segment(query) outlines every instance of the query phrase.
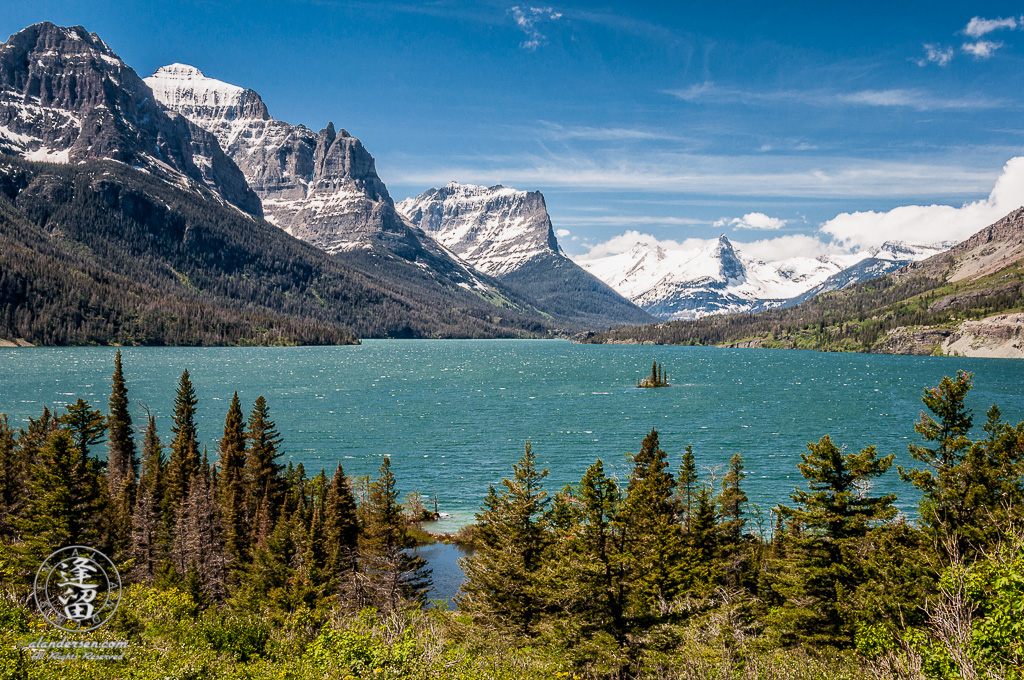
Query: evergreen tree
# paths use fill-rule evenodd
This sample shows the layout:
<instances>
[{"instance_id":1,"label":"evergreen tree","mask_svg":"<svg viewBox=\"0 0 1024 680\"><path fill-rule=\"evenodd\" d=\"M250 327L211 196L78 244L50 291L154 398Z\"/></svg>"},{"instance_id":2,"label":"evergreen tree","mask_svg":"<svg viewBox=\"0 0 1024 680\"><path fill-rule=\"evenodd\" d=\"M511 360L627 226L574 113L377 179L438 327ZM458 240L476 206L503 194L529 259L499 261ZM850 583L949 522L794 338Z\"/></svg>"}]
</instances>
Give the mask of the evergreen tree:
<instances>
[{"instance_id":1,"label":"evergreen tree","mask_svg":"<svg viewBox=\"0 0 1024 680\"><path fill-rule=\"evenodd\" d=\"M133 580L145 583L152 583L156 576L159 565L163 562L167 552L168 537L161 519L164 515L164 464L162 446L158 435L154 416L150 413L143 441L143 461L135 504L132 515L131 538L131 552L134 562L131 574Z\"/></svg>"},{"instance_id":2,"label":"evergreen tree","mask_svg":"<svg viewBox=\"0 0 1024 680\"><path fill-rule=\"evenodd\" d=\"M178 508L188 494L189 486L194 476L198 473L201 464L198 443L197 427L195 421L196 409L198 401L187 369L182 374L174 403L174 422L172 426L173 439L170 446L170 455L167 466L166 484L167 506L170 518L176 517Z\"/></svg>"},{"instance_id":3,"label":"evergreen tree","mask_svg":"<svg viewBox=\"0 0 1024 680\"><path fill-rule=\"evenodd\" d=\"M1021 473L1024 468L1024 447L1021 443L1024 429L1003 423L998 407L990 408L984 429L988 437L973 443L968 438L974 419L966 404L966 397L972 386L972 374L959 371L955 378L944 377L938 386L925 391L922 400L932 415L922 413L915 430L929 446L914 444L908 445L912 457L928 467L906 470L898 465L900 477L921 490L920 510L922 519L934 538L942 542L953 536L961 552L970 545L976 549L999 539L993 519L1020 515L1020 501L1024 500Z\"/></svg>"},{"instance_id":4,"label":"evergreen tree","mask_svg":"<svg viewBox=\"0 0 1024 680\"><path fill-rule=\"evenodd\" d=\"M874 497L867 495L866 482L887 472L894 461L894 454L878 459L876 447L870 446L857 453L846 454L826 435L816 443L810 443L798 467L808 483L808 490L795 489L791 497L797 504L796 508L780 508L781 514L802 527L801 535L787 537L787 554L779 569L779 584L775 587L786 597L786 604L778 613L780 622L800 639L829 644L847 644L852 642L853 622L849 612L849 599L864 579L863 559L858 556L858 541L866 536L873 523L891 519L897 511L892 507L896 494Z\"/></svg>"},{"instance_id":5,"label":"evergreen tree","mask_svg":"<svg viewBox=\"0 0 1024 680\"><path fill-rule=\"evenodd\" d=\"M678 499L685 532L689 534L692 529L692 519L697 507L698 499L698 474L693 453L692 446L687 445L682 459L677 478Z\"/></svg>"},{"instance_id":6,"label":"evergreen tree","mask_svg":"<svg viewBox=\"0 0 1024 680\"><path fill-rule=\"evenodd\" d=\"M0 414L0 539L5 539L11 535L13 531L12 520L22 507L26 490L26 467L17 452L15 433L8 423L7 414Z\"/></svg>"},{"instance_id":7,"label":"evergreen tree","mask_svg":"<svg viewBox=\"0 0 1024 680\"><path fill-rule=\"evenodd\" d=\"M89 457L90 447L100 442L106 430L106 421L100 411L92 409L87 401L79 398L75 403L67 406L67 412L58 419L59 423L66 427L70 432L83 460Z\"/></svg>"},{"instance_id":8,"label":"evergreen tree","mask_svg":"<svg viewBox=\"0 0 1024 680\"><path fill-rule=\"evenodd\" d=\"M407 552L414 544L407 531L389 458L385 457L381 465L378 477L371 486L365 514L365 522L359 544L362 572L366 576L370 599L382 611L397 611L406 602L423 603L430 586L430 572L424 560Z\"/></svg>"},{"instance_id":9,"label":"evergreen tree","mask_svg":"<svg viewBox=\"0 0 1024 680\"><path fill-rule=\"evenodd\" d=\"M722 521L721 527L724 537L733 542L738 542L742 536L746 521L744 517L743 506L747 501L746 493L741 488L741 482L746 476L743 470L743 459L741 453L736 453L730 460L729 469L723 480L722 491L718 499Z\"/></svg>"},{"instance_id":10,"label":"evergreen tree","mask_svg":"<svg viewBox=\"0 0 1024 680\"><path fill-rule=\"evenodd\" d=\"M634 606L637 612L653 612L655 603L671 601L686 586L688 565L683 558L682 529L678 522L678 506L674 495L675 481L668 469L667 455L660 447L657 430L652 429L642 442L641 449L633 458L634 465L626 491L621 520L627 525L626 532L628 543L625 549L630 555L637 580L634 590Z\"/></svg>"},{"instance_id":11,"label":"evergreen tree","mask_svg":"<svg viewBox=\"0 0 1024 680\"><path fill-rule=\"evenodd\" d=\"M476 515L480 543L474 555L461 561L466 574L459 606L480 620L498 627L504 627L525 635L531 635L543 607L537 586L542 557L548 544L548 497L541 485L549 470L538 470L531 445L527 443L523 457L513 467L513 477L504 479L499 493L491 486L480 513Z\"/></svg>"},{"instance_id":12,"label":"evergreen tree","mask_svg":"<svg viewBox=\"0 0 1024 680\"><path fill-rule=\"evenodd\" d=\"M108 442L107 471L112 497L117 498L120 494L121 486L132 483L127 480L136 478L138 471L138 462L132 428L132 420L128 407L127 389L123 375L121 353L119 348L115 355L115 366L112 378L111 396L109 402L109 414L107 418Z\"/></svg>"},{"instance_id":13,"label":"evergreen tree","mask_svg":"<svg viewBox=\"0 0 1024 680\"><path fill-rule=\"evenodd\" d=\"M603 462L599 459L587 469L579 484L577 494L570 496L565 490L556 496L556 507L560 498L566 498L565 510L553 509L552 515L566 514L566 519L552 521L556 525L562 525L548 567L544 569L541 583L547 610L559 613L553 628L558 631L557 642L570 652L575 663L594 669L597 665L608 675L621 676L631 657L628 641L632 622L626 613L632 587L629 555L625 552L625 526L619 519L622 497L616 481L605 476Z\"/></svg>"},{"instance_id":14,"label":"evergreen tree","mask_svg":"<svg viewBox=\"0 0 1024 680\"><path fill-rule=\"evenodd\" d=\"M331 574L335 574L342 570L354 566L359 532L356 503L347 478L340 462L331 480L324 503L323 526L327 566Z\"/></svg>"},{"instance_id":15,"label":"evergreen tree","mask_svg":"<svg viewBox=\"0 0 1024 680\"><path fill-rule=\"evenodd\" d=\"M274 423L269 416L269 410L265 398L261 395L256 401L250 414L246 434L247 447L244 474L248 512L253 519L252 529L256 540L269 534L284 498L284 482L281 476L284 466L276 461L283 455L278 449L281 439Z\"/></svg>"},{"instance_id":16,"label":"evergreen tree","mask_svg":"<svg viewBox=\"0 0 1024 680\"><path fill-rule=\"evenodd\" d=\"M52 433L39 454L39 460L31 469L28 504L23 515L15 520L15 526L24 543L20 550L26 569L35 569L46 555L62 546L78 544L92 546L106 551L106 520L104 513L109 501L104 477L99 462L91 456L82 456L81 451L69 432L60 430Z\"/></svg>"}]
</instances>

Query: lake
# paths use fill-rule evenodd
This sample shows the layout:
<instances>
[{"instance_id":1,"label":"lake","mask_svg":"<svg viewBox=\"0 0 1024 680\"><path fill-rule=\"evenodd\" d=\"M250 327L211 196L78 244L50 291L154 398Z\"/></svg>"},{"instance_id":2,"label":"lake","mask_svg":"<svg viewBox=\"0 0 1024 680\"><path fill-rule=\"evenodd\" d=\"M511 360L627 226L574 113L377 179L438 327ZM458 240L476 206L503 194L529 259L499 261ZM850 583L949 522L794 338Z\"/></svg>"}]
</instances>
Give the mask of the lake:
<instances>
[{"instance_id":1,"label":"lake","mask_svg":"<svg viewBox=\"0 0 1024 680\"><path fill-rule=\"evenodd\" d=\"M342 462L348 475L375 475L383 456L389 456L402 494L417 489L450 516L433 529L452 530L471 521L490 484L498 485L530 441L542 465L549 468L548 491L579 480L587 466L600 456L609 472L625 479L631 470L626 452L635 452L653 426L675 470L687 443L693 446L701 476L721 480L729 457L742 451L748 476L743 485L751 501L767 511L804 483L796 467L807 443L829 433L836 442L857 450L870 444L908 464L907 443L919 440L912 427L920 414L922 390L961 368L975 373L975 387L969 397L979 435L988 406L997 403L1011 422L1024 420L1024 361L681 347L586 345L546 340L425 341L384 340L343 347L265 348L122 348L124 365L135 426L145 425L145 405L157 415L161 437L169 442L173 399L181 370L188 369L197 392L199 432L214 461L231 393L237 389L246 414L257 396L264 395L284 441L285 461L302 462L310 475ZM39 415L44 404L56 408L81 397L106 411L115 348L0 348L0 408L16 427ZM917 496L892 471L876 484L876 492L898 492L900 509L913 516ZM662 362L674 385L659 389L635 389L636 379L649 374L652 360Z\"/></svg>"}]
</instances>

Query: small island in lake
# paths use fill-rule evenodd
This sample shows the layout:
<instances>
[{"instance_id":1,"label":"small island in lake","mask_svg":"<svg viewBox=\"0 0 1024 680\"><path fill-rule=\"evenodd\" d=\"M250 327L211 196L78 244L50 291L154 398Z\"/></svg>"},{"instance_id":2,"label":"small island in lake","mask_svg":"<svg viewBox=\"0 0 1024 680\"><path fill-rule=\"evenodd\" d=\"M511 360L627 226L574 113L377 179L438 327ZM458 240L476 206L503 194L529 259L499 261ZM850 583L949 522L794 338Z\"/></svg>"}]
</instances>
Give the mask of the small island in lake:
<instances>
[{"instance_id":1,"label":"small island in lake","mask_svg":"<svg viewBox=\"0 0 1024 680\"><path fill-rule=\"evenodd\" d=\"M661 364L655 361L652 364L650 375L641 380L637 379L637 388L653 388L669 386L668 377L668 373L663 371Z\"/></svg>"}]
</instances>

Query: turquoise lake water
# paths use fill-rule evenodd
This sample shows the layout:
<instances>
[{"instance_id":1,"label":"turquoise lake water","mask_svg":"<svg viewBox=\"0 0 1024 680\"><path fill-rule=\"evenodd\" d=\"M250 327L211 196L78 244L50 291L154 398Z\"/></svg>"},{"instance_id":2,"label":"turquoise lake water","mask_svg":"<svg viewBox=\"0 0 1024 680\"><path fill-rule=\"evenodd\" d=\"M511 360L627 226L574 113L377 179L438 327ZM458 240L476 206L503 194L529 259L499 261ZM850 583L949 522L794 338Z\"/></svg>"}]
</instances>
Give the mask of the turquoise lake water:
<instances>
[{"instance_id":1,"label":"turquoise lake water","mask_svg":"<svg viewBox=\"0 0 1024 680\"><path fill-rule=\"evenodd\" d=\"M625 479L631 469L625 452L636 452L643 437L655 427L675 469L687 444L693 445L701 476L720 480L731 455L743 453L748 476L743 485L751 501L767 510L804 483L796 467L808 443L826 434L855 450L870 444L908 464L907 444L918 439L912 428L920 413L922 390L961 368L975 372L975 388L969 396L979 437L989 405L999 403L1005 418L1015 423L1024 420L1024 361L681 347L577 345L564 341L495 340L479 341L366 341L361 346L292 348L123 348L122 353L135 425L145 425L145 404L158 416L161 437L169 441L173 398L181 370L188 368L199 399L199 430L213 460L232 392L237 389L246 414L257 396L264 395L284 440L285 459L303 463L311 476L324 467L331 473L340 458L348 475L374 475L384 455L389 456L401 490L437 496L440 510L452 516L436 528L452 529L471 521L490 484L499 484L530 440L543 466L550 468L549 491L578 480L587 466L601 456L607 469ZM0 408L16 427L40 413L44 405L60 407L81 397L106 411L114 348L0 348ZM900 508L913 516L917 496L898 479L894 469L874 487L877 492L898 492ZM636 378L649 374L652 359L662 362L674 385L658 390L635 389Z\"/></svg>"}]
</instances>

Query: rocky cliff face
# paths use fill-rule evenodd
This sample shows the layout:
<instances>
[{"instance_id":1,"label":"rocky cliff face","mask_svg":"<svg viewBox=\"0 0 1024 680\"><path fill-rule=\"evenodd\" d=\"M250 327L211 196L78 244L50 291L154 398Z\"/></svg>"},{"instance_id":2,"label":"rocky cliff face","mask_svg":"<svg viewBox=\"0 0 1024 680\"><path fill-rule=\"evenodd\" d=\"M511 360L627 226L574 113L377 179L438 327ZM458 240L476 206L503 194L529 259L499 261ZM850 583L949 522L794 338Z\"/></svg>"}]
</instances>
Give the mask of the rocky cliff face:
<instances>
[{"instance_id":1,"label":"rocky cliff face","mask_svg":"<svg viewBox=\"0 0 1024 680\"><path fill-rule=\"evenodd\" d=\"M414 224L478 270L494 277L528 299L537 301L541 309L590 327L605 327L618 323L646 323L653 319L601 281L581 268L564 254L558 244L543 196L539 191L527 192L501 186L485 187L453 182L439 189L433 188L414 198L409 198L397 204L398 210Z\"/></svg>"},{"instance_id":2,"label":"rocky cliff face","mask_svg":"<svg viewBox=\"0 0 1024 680\"><path fill-rule=\"evenodd\" d=\"M332 122L317 133L301 125L292 125L272 118L260 96L254 91L206 77L199 69L181 63L162 67L145 80L162 106L181 114L216 137L229 156L238 164L253 190L261 198L265 218L287 232L332 253L362 249L379 249L411 261L432 260L443 269L460 272L460 266L410 225L396 211L386 187L377 174L374 159L360 142L344 130L336 130ZM463 279L473 278L464 271Z\"/></svg>"},{"instance_id":3,"label":"rocky cliff face","mask_svg":"<svg viewBox=\"0 0 1024 680\"><path fill-rule=\"evenodd\" d=\"M103 157L141 168L169 180L188 185L189 179L216 192L221 198L253 214L260 214L259 199L250 191L242 173L224 153L213 136L179 116L166 113L153 98L148 86L97 36L80 27L65 28L42 22L14 34L0 49L0 150L21 155L31 160L72 163Z\"/></svg>"},{"instance_id":4,"label":"rocky cliff face","mask_svg":"<svg viewBox=\"0 0 1024 680\"><path fill-rule=\"evenodd\" d=\"M541 193L515 190L498 185L490 188L453 182L440 189L431 189L415 198L408 198L397 204L398 210L429 235L481 271L493 276L501 276L517 269L531 259L545 254L562 255Z\"/></svg>"}]
</instances>

